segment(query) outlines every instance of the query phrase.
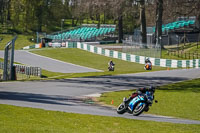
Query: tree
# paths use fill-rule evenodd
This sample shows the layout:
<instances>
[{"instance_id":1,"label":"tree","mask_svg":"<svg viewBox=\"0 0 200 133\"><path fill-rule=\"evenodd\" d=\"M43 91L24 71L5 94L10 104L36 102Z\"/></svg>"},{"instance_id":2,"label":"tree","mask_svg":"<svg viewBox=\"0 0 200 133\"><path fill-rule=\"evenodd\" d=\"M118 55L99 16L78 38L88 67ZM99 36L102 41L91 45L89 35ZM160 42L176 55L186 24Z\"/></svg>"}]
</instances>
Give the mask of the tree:
<instances>
[{"instance_id":1,"label":"tree","mask_svg":"<svg viewBox=\"0 0 200 133\"><path fill-rule=\"evenodd\" d=\"M126 0L112 0L114 1L110 1L110 9L112 9L112 13L114 17L114 20L117 20L118 22L117 26L118 30L118 39L119 43L122 43L123 37L123 16L125 12L126 2Z\"/></svg>"},{"instance_id":2,"label":"tree","mask_svg":"<svg viewBox=\"0 0 200 133\"><path fill-rule=\"evenodd\" d=\"M0 0L0 22L2 26L0 26L0 30L1 28L3 32L7 32L10 25L10 6L11 0Z\"/></svg>"},{"instance_id":3,"label":"tree","mask_svg":"<svg viewBox=\"0 0 200 133\"><path fill-rule=\"evenodd\" d=\"M0 18L1 24L3 24L5 20L5 15L6 17L5 13L6 14L7 7L6 7L7 5L7 1L3 0L0 0Z\"/></svg>"},{"instance_id":4,"label":"tree","mask_svg":"<svg viewBox=\"0 0 200 133\"><path fill-rule=\"evenodd\" d=\"M156 0L156 28L155 32L156 44L161 44L162 29L162 23L163 9L163 0ZM164 48L162 45L160 46L163 48Z\"/></svg>"},{"instance_id":5,"label":"tree","mask_svg":"<svg viewBox=\"0 0 200 133\"><path fill-rule=\"evenodd\" d=\"M147 37L146 26L146 22L145 7L145 0L141 0L139 1L140 5L140 16L141 28L142 42L144 44L148 43L147 42Z\"/></svg>"}]
</instances>

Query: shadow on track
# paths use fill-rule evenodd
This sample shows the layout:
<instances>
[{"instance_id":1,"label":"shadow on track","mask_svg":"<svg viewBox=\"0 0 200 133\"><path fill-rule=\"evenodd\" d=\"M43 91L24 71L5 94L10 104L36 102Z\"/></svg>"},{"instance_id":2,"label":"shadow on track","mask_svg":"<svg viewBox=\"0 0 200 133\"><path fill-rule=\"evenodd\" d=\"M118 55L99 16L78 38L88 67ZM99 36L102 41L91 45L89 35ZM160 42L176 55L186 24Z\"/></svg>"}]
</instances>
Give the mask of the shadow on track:
<instances>
[{"instance_id":1,"label":"shadow on track","mask_svg":"<svg viewBox=\"0 0 200 133\"><path fill-rule=\"evenodd\" d=\"M79 104L84 103L84 99L73 98L68 96L49 95L37 94L27 93L11 92L1 91L0 94L0 100L5 100L20 101L36 103L49 104L65 105L72 106L77 106L74 104L71 103L77 103Z\"/></svg>"},{"instance_id":2,"label":"shadow on track","mask_svg":"<svg viewBox=\"0 0 200 133\"><path fill-rule=\"evenodd\" d=\"M123 87L130 88L147 87L151 85L159 86L163 84L176 82L179 81L188 80L188 78L174 77L154 77L136 76L102 76L98 77L93 77L81 78L63 79L51 80L51 82L63 82L80 84L95 85L103 85L106 87ZM46 81L40 81L43 82L49 82L48 80Z\"/></svg>"}]
</instances>

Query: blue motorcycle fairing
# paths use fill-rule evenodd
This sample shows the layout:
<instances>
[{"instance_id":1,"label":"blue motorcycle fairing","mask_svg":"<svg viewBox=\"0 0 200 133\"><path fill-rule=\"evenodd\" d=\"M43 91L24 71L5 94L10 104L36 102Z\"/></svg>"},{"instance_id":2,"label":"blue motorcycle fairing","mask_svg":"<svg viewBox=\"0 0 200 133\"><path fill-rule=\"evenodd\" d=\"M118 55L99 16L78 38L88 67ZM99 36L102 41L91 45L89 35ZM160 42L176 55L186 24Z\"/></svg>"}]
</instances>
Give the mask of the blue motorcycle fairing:
<instances>
[{"instance_id":1,"label":"blue motorcycle fairing","mask_svg":"<svg viewBox=\"0 0 200 133\"><path fill-rule=\"evenodd\" d=\"M138 96L134 98L130 101L129 106L131 110L132 111L135 104L136 103L139 101L144 101L144 98L142 96L138 95Z\"/></svg>"},{"instance_id":2,"label":"blue motorcycle fairing","mask_svg":"<svg viewBox=\"0 0 200 133\"><path fill-rule=\"evenodd\" d=\"M152 92L147 91L146 93L147 99L151 100L152 102L154 98Z\"/></svg>"}]
</instances>

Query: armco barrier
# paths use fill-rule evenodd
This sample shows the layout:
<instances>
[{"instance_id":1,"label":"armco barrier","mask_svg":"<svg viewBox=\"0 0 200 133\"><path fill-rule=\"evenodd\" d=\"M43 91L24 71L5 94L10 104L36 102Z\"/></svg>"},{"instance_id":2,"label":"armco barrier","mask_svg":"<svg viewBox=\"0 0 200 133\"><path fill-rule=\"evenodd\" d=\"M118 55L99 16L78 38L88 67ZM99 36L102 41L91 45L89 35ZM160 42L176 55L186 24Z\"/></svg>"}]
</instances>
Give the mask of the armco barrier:
<instances>
[{"instance_id":1,"label":"armco barrier","mask_svg":"<svg viewBox=\"0 0 200 133\"><path fill-rule=\"evenodd\" d=\"M98 47L84 43L77 42L77 48L90 52L102 55L109 57L115 58L131 62L137 62L135 63L145 64L145 59L148 58L149 58L152 63L152 65L157 66L165 67L176 68L199 68L200 66L200 59L186 60L180 60L164 59L148 57L135 55L130 54L126 53L123 53L118 51L110 50L99 47Z\"/></svg>"}]
</instances>

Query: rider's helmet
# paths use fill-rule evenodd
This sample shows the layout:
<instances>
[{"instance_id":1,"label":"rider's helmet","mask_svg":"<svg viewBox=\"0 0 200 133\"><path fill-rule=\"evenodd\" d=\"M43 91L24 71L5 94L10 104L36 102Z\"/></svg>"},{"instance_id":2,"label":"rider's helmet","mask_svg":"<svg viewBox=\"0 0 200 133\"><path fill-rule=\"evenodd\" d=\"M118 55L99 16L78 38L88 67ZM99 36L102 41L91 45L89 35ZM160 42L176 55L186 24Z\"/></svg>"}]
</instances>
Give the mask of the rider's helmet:
<instances>
[{"instance_id":1,"label":"rider's helmet","mask_svg":"<svg viewBox=\"0 0 200 133\"><path fill-rule=\"evenodd\" d=\"M151 61L149 60L151 59L147 58L145 59L145 63L147 63Z\"/></svg>"},{"instance_id":2,"label":"rider's helmet","mask_svg":"<svg viewBox=\"0 0 200 133\"><path fill-rule=\"evenodd\" d=\"M147 89L144 87L140 88L138 88L137 91L138 94L146 93Z\"/></svg>"},{"instance_id":3,"label":"rider's helmet","mask_svg":"<svg viewBox=\"0 0 200 133\"><path fill-rule=\"evenodd\" d=\"M154 92L155 92L155 87L154 86L150 86L149 89L149 91Z\"/></svg>"}]
</instances>

